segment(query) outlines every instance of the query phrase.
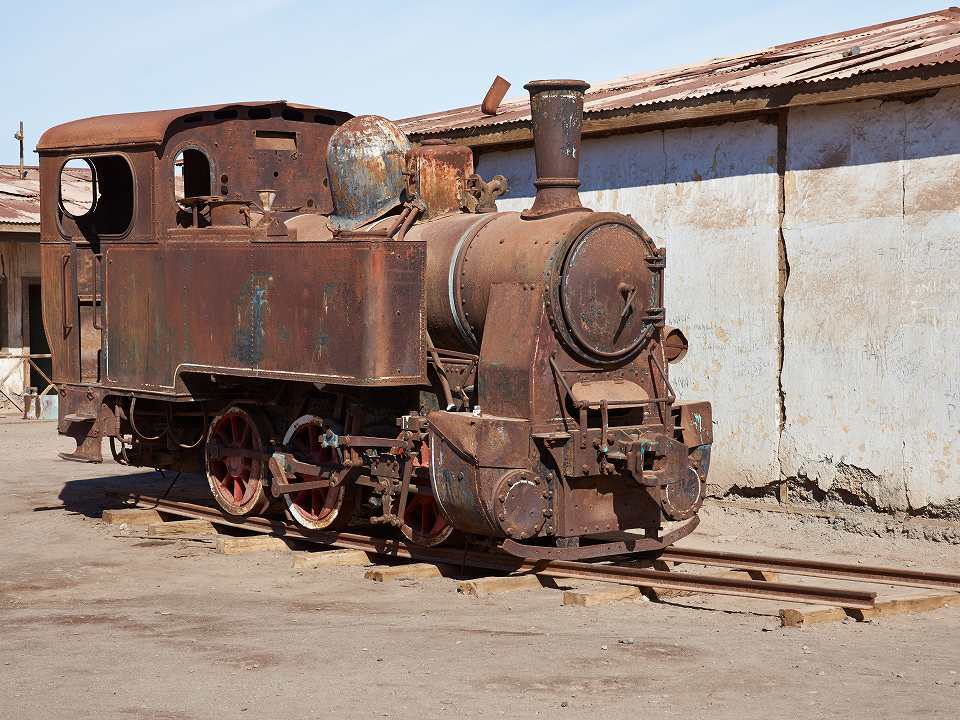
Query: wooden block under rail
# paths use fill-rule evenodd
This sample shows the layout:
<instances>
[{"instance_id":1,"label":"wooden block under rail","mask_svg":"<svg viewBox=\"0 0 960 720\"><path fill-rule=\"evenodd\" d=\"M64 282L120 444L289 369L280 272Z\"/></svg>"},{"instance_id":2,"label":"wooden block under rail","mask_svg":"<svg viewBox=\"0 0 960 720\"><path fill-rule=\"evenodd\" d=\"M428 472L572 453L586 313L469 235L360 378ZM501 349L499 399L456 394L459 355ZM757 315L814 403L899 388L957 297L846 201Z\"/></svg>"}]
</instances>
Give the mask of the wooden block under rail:
<instances>
[{"instance_id":1,"label":"wooden block under rail","mask_svg":"<svg viewBox=\"0 0 960 720\"><path fill-rule=\"evenodd\" d=\"M938 593L889 598L884 600L878 600L874 608L867 609L814 606L801 609L781 609L780 614L782 627L799 627L812 624L833 621L842 621L847 618L862 622L900 614L930 611L948 607L960 606L960 593Z\"/></svg>"},{"instance_id":2,"label":"wooden block under rail","mask_svg":"<svg viewBox=\"0 0 960 720\"><path fill-rule=\"evenodd\" d=\"M779 613L782 627L801 627L817 623L841 621L848 617L843 608L827 606L808 606L800 609L787 608L781 609Z\"/></svg>"},{"instance_id":3,"label":"wooden block under rail","mask_svg":"<svg viewBox=\"0 0 960 720\"><path fill-rule=\"evenodd\" d=\"M221 554L228 555L234 555L259 552L284 552L289 551L289 547L281 538L265 535L257 535L259 536L239 537L221 536L216 539L216 551Z\"/></svg>"},{"instance_id":4,"label":"wooden block under rail","mask_svg":"<svg viewBox=\"0 0 960 720\"><path fill-rule=\"evenodd\" d=\"M457 589L459 593L473 597L482 597L493 594L517 591L542 589L542 583L536 575L526 574L528 575L502 576L496 576L473 579L460 582Z\"/></svg>"},{"instance_id":5,"label":"wooden block under rail","mask_svg":"<svg viewBox=\"0 0 960 720\"><path fill-rule=\"evenodd\" d=\"M628 586L614 586L609 588L587 591L569 590L563 592L563 605L587 607L615 602L640 597L642 593L640 587Z\"/></svg>"},{"instance_id":6,"label":"wooden block under rail","mask_svg":"<svg viewBox=\"0 0 960 720\"><path fill-rule=\"evenodd\" d=\"M122 509L109 509L102 511L101 520L106 524L116 525L120 524L135 525L144 525L148 526L162 523L163 519L155 509L131 508L126 508Z\"/></svg>"},{"instance_id":7,"label":"wooden block under rail","mask_svg":"<svg viewBox=\"0 0 960 720\"><path fill-rule=\"evenodd\" d=\"M923 612L960 605L960 593L939 593L935 594L924 594L905 597L897 597L877 601L875 607L870 609L847 609L846 614L858 621L866 621L899 614L918 612Z\"/></svg>"},{"instance_id":8,"label":"wooden block under rail","mask_svg":"<svg viewBox=\"0 0 960 720\"><path fill-rule=\"evenodd\" d=\"M198 519L187 519L183 520L164 522L156 524L152 524L148 527L147 534L152 537L173 537L189 535L215 535L218 533L210 521Z\"/></svg>"},{"instance_id":9,"label":"wooden block under rail","mask_svg":"<svg viewBox=\"0 0 960 720\"><path fill-rule=\"evenodd\" d=\"M443 573L440 566L427 563L413 563L411 564L377 568L369 570L365 573L365 578L377 582L385 582L403 579L422 579L442 577Z\"/></svg>"},{"instance_id":10,"label":"wooden block under rail","mask_svg":"<svg viewBox=\"0 0 960 720\"><path fill-rule=\"evenodd\" d=\"M340 566L367 566L372 564L370 557L366 551L349 549L334 550L311 552L294 552L292 565L294 569L303 569Z\"/></svg>"}]
</instances>

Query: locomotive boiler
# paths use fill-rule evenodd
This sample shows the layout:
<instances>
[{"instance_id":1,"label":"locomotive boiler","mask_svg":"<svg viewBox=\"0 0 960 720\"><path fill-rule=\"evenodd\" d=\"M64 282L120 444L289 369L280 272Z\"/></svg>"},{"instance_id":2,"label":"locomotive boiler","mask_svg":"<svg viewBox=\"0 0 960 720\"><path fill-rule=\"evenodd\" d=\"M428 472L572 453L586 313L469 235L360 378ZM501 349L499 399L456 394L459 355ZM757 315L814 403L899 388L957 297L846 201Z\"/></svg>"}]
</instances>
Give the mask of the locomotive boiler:
<instances>
[{"instance_id":1,"label":"locomotive boiler","mask_svg":"<svg viewBox=\"0 0 960 720\"><path fill-rule=\"evenodd\" d=\"M395 528L411 543L428 546L461 539L530 559L580 558L661 550L695 528L705 486L712 440L710 403L678 404L667 370L688 351L683 333L664 324L665 253L630 216L584 209L577 194L584 82L554 79L529 83L538 192L530 208L519 213L496 211L507 179L478 177L470 148L443 140L414 144L389 120L279 102L239 104L87 119L52 128L41 139L43 312L60 399L59 431L78 442L66 459L98 462L104 437L119 463L202 472L222 512L233 518L282 510L308 533L336 533L352 522ZM69 213L58 195L59 179L66 171L90 179L85 214Z\"/></svg>"}]
</instances>

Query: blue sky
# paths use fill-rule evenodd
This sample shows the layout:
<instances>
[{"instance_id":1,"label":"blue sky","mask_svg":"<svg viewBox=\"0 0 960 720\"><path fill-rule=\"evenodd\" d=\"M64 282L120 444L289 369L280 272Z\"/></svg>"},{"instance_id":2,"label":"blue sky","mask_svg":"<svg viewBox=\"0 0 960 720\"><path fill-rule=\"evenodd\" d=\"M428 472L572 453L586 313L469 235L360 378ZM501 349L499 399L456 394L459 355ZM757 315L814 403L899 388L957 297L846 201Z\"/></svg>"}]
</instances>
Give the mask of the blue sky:
<instances>
[{"instance_id":1,"label":"blue sky","mask_svg":"<svg viewBox=\"0 0 960 720\"><path fill-rule=\"evenodd\" d=\"M522 94L526 80L549 77L574 77L594 81L745 51L939 9L946 6L905 0L772 2L602 2L378 2L357 0L333 3L298 0L158 0L151 2L11 0L3 10L5 51L0 110L0 163L17 162L17 144L12 138L18 120L25 121L27 162L35 164L34 143L45 128L67 120L94 115L242 100L279 98L360 113L376 113L396 118L479 102L497 72L513 82L510 95Z\"/></svg>"}]
</instances>

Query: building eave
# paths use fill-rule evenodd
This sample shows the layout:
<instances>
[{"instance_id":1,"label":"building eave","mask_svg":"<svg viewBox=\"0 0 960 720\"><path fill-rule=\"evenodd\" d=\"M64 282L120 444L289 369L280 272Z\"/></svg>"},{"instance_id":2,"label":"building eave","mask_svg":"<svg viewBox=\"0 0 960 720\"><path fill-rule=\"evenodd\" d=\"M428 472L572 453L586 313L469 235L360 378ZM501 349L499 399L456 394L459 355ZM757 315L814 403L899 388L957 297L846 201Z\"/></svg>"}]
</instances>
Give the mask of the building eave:
<instances>
[{"instance_id":1,"label":"building eave","mask_svg":"<svg viewBox=\"0 0 960 720\"><path fill-rule=\"evenodd\" d=\"M944 88L960 86L960 61L937 65L916 67L895 71L883 71L815 83L801 83L727 93L720 93L700 98L656 103L645 106L584 114L583 132L586 137L635 132L672 126L733 120L754 115L768 114L791 108L931 93ZM505 125L499 125L486 129L471 128L440 133L427 132L410 134L413 140L442 136L471 147L486 150L503 146L524 145L533 142L529 119Z\"/></svg>"}]
</instances>

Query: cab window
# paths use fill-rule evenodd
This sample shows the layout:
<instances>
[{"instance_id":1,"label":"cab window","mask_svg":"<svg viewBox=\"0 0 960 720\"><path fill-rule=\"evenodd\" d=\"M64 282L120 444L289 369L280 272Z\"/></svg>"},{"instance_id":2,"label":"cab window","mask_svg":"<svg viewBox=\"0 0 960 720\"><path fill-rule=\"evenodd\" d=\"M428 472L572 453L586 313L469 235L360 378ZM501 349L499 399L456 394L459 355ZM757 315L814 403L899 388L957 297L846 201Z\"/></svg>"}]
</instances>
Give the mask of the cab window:
<instances>
[{"instance_id":1,"label":"cab window","mask_svg":"<svg viewBox=\"0 0 960 720\"><path fill-rule=\"evenodd\" d=\"M59 202L61 211L75 221L81 230L99 235L120 235L126 232L132 223L134 207L134 179L131 167L125 158L119 155L101 155L87 157L71 158L61 167Z\"/></svg>"},{"instance_id":2,"label":"cab window","mask_svg":"<svg viewBox=\"0 0 960 720\"><path fill-rule=\"evenodd\" d=\"M190 148L179 151L174 160L174 178L175 196L177 200L190 197L199 197L212 195L211 169L210 162L205 153L195 148Z\"/></svg>"}]
</instances>

